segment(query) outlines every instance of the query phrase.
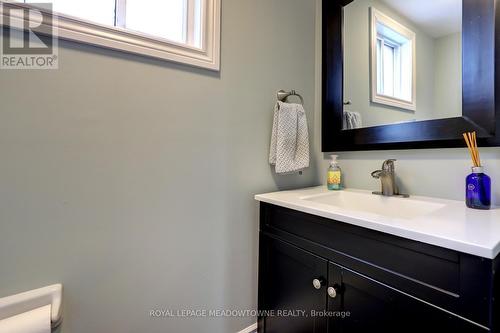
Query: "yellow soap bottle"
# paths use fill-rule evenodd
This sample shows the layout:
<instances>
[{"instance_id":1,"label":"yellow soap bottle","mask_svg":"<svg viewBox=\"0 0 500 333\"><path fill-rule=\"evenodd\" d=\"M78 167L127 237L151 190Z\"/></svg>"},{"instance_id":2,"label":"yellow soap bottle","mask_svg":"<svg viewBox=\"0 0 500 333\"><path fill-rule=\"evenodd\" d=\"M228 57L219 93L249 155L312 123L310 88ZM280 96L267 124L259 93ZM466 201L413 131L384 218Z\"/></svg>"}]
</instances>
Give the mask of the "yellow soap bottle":
<instances>
[{"instance_id":1,"label":"yellow soap bottle","mask_svg":"<svg viewBox=\"0 0 500 333\"><path fill-rule=\"evenodd\" d=\"M327 184L328 190L341 190L342 188L341 181L342 183L342 171L337 162L338 155L331 155L331 158L330 165L327 172Z\"/></svg>"}]
</instances>

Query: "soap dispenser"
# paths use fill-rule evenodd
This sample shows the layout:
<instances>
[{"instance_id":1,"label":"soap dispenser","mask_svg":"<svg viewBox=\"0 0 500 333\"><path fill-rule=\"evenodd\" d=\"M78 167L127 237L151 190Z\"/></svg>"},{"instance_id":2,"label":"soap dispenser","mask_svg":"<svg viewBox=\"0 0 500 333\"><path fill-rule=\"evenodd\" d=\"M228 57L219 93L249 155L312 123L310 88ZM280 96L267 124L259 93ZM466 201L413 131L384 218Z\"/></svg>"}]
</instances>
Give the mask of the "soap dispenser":
<instances>
[{"instance_id":1,"label":"soap dispenser","mask_svg":"<svg viewBox=\"0 0 500 333\"><path fill-rule=\"evenodd\" d=\"M328 190L341 190L342 188L341 182L342 180L342 173L341 169L338 164L337 157L338 159L338 155L333 155L329 156L331 157L330 165L327 172L327 184Z\"/></svg>"}]
</instances>

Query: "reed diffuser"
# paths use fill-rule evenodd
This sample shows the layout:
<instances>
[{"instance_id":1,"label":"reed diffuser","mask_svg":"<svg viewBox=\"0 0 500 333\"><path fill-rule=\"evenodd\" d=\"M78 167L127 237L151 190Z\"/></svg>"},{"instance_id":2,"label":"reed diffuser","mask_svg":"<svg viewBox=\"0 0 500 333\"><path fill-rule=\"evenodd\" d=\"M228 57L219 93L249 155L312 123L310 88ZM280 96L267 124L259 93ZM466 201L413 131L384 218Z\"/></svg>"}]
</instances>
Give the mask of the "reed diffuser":
<instances>
[{"instance_id":1,"label":"reed diffuser","mask_svg":"<svg viewBox=\"0 0 500 333\"><path fill-rule=\"evenodd\" d=\"M465 133L462 133L468 147L471 157L473 165L471 174L466 179L466 203L469 208L486 210L491 208L491 180L489 176L484 173L484 169L482 165L477 144L476 132L469 132Z\"/></svg>"}]
</instances>

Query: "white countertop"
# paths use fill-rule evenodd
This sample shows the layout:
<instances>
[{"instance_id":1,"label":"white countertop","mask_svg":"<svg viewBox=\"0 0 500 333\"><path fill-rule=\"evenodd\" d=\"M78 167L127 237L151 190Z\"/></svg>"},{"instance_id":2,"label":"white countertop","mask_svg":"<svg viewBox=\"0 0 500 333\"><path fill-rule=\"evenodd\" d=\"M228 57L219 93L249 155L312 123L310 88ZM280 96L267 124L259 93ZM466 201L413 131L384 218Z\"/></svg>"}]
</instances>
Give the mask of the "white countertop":
<instances>
[{"instance_id":1,"label":"white countertop","mask_svg":"<svg viewBox=\"0 0 500 333\"><path fill-rule=\"evenodd\" d=\"M407 199L401 198L382 198L373 200L386 200L397 209L406 206L413 208L409 203L417 207L421 203L430 205L433 209L420 215L402 217L385 215L354 209L350 206L363 205L363 200L359 200L355 203L348 203L347 208L325 203L319 201L326 201L331 194L343 192L346 198L366 198L372 200L365 195L372 196L371 192L362 190L328 191L325 186L255 195L256 200L339 221L358 226L462 252L490 259L494 259L500 253L500 208L495 208L487 211L468 209L464 202L416 196ZM320 198L316 201L311 201L311 198Z\"/></svg>"}]
</instances>

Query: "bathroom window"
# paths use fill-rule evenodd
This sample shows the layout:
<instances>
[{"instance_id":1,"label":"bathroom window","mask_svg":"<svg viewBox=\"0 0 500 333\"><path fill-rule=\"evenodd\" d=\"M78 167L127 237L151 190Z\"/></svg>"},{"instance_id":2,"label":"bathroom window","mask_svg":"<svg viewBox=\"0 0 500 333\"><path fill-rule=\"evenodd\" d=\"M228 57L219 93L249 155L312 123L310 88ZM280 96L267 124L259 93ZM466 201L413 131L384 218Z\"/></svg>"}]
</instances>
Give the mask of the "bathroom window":
<instances>
[{"instance_id":1,"label":"bathroom window","mask_svg":"<svg viewBox=\"0 0 500 333\"><path fill-rule=\"evenodd\" d=\"M372 88L372 102L382 104L415 111L416 107L415 97L416 93L415 51L416 47L415 42L415 33L391 18L371 7L372 18L371 31L371 37L372 41L371 46L372 80L371 84Z\"/></svg>"},{"instance_id":2,"label":"bathroom window","mask_svg":"<svg viewBox=\"0 0 500 333\"><path fill-rule=\"evenodd\" d=\"M172 41L189 45L200 48L200 46L202 0L120 0L116 2L119 4L117 12L118 15L117 20L120 25L127 29L145 33L167 39Z\"/></svg>"},{"instance_id":3,"label":"bathroom window","mask_svg":"<svg viewBox=\"0 0 500 333\"><path fill-rule=\"evenodd\" d=\"M115 0L80 0L76 1L72 0L52 0L48 1L40 0L23 0L25 1L18 0L18 2L29 4L36 6L37 3L52 3L52 10L57 13L88 20L92 22L107 25L114 25L115 17Z\"/></svg>"},{"instance_id":4,"label":"bathroom window","mask_svg":"<svg viewBox=\"0 0 500 333\"><path fill-rule=\"evenodd\" d=\"M220 38L220 0L52 0L52 9L58 18L56 25L59 37L91 44L183 63L215 70L219 70ZM41 11L47 11L41 7L36 7L37 2L42 4L45 0L18 0L11 6L32 6Z\"/></svg>"}]
</instances>

